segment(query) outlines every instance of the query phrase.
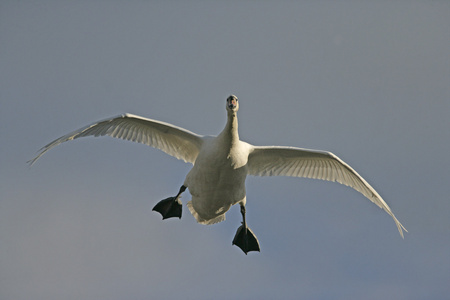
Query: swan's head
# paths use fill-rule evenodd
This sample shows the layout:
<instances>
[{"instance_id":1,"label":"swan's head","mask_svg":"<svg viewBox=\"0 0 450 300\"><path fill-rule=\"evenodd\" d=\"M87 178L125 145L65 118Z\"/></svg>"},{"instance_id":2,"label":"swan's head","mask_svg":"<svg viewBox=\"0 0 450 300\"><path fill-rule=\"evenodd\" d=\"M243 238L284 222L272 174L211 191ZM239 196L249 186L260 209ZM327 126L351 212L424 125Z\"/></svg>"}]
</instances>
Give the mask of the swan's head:
<instances>
[{"instance_id":1,"label":"swan's head","mask_svg":"<svg viewBox=\"0 0 450 300\"><path fill-rule=\"evenodd\" d=\"M227 101L226 107L228 111L235 112L237 112L239 108L238 98L234 95L230 95L227 99L226 101Z\"/></svg>"}]
</instances>

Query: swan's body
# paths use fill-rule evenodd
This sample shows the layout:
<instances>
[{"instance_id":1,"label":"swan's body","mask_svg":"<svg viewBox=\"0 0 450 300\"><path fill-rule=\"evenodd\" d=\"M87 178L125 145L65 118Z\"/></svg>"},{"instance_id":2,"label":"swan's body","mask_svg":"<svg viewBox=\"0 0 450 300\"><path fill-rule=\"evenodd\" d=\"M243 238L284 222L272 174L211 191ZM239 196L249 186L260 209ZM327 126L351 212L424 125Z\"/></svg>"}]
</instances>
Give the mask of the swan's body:
<instances>
[{"instance_id":1,"label":"swan's body","mask_svg":"<svg viewBox=\"0 0 450 300\"><path fill-rule=\"evenodd\" d=\"M127 114L92 124L64 136L45 146L37 156L30 161L31 165L47 151L63 142L86 136L102 136L106 135L141 143L157 148L177 158L194 164L177 196L163 200L154 208L166 218L177 216L181 218L181 208L178 196L188 187L193 199L187 204L190 211L200 224L212 224L225 220L225 214L232 205L239 203L244 220L243 225L240 227L233 242L246 252L260 249L256 238L245 223L245 207L246 201L245 180L247 175L270 176L284 176L305 177L333 181L352 187L388 213L393 218L402 237L404 228L378 193L352 168L332 153L328 152L290 147L279 147L275 146L263 147L254 146L239 140L237 114L239 106L237 98L233 95L227 98L227 123L224 129L217 137L201 136L170 124Z\"/></svg>"},{"instance_id":2,"label":"swan's body","mask_svg":"<svg viewBox=\"0 0 450 300\"><path fill-rule=\"evenodd\" d=\"M205 140L194 166L188 174L185 181L184 186L188 187L193 199L188 204L189 209L199 223L204 224L212 224L225 220L225 214L232 205L239 203L245 205L246 197L245 184L245 180L248 173L248 157L251 146L248 144L239 140L237 129L237 119L235 115L229 116L227 124L224 130L215 138Z\"/></svg>"}]
</instances>

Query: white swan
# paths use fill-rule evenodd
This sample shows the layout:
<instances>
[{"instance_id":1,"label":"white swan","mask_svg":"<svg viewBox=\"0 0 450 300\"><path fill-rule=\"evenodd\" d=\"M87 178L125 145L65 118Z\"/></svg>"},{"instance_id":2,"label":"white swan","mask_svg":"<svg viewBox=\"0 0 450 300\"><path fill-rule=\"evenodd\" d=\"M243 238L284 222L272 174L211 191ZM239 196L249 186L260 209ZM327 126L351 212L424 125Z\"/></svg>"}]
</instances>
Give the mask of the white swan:
<instances>
[{"instance_id":1,"label":"white swan","mask_svg":"<svg viewBox=\"0 0 450 300\"><path fill-rule=\"evenodd\" d=\"M246 253L250 251L259 251L259 243L256 237L246 224L245 217L245 207L246 201L245 180L247 175L268 176L287 176L312 178L338 182L351 187L361 193L371 201L383 209L393 218L402 237L404 226L398 221L385 201L357 172L335 155L329 152L289 147L270 146L266 147L254 146L239 140L237 113L239 107L238 98L232 94L225 100L228 117L224 130L216 137L198 135L182 128L170 124L133 115L126 114L92 124L61 137L43 147L38 155L28 162L32 165L45 153L52 148L66 141L88 136L109 136L145 144L159 149L172 156L194 165L176 196L162 200L152 209L162 214L163 218L177 217L181 218L181 207L180 194L188 188L193 199L187 203L189 210L200 224L213 224L225 220L225 214L233 204L240 204L243 221L237 232L233 242Z\"/></svg>"}]
</instances>

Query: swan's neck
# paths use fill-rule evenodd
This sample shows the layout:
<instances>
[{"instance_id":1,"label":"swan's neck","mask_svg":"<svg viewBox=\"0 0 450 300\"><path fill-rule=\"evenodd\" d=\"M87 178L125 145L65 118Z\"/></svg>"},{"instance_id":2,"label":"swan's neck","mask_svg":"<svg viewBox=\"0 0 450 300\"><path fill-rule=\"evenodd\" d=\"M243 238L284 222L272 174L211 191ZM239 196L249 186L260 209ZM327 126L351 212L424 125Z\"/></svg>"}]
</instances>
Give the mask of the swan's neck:
<instances>
[{"instance_id":1,"label":"swan's neck","mask_svg":"<svg viewBox=\"0 0 450 300\"><path fill-rule=\"evenodd\" d=\"M237 113L232 111L228 111L228 117L226 125L220 136L225 139L226 143L232 145L238 143L239 141L238 126Z\"/></svg>"}]
</instances>

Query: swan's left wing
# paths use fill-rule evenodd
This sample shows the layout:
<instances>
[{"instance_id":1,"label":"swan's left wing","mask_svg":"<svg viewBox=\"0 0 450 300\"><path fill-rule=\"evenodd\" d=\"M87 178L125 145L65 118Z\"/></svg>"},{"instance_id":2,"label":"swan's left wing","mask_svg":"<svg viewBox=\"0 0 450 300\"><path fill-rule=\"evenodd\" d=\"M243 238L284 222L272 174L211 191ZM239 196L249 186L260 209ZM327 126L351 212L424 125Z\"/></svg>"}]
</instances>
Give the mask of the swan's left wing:
<instances>
[{"instance_id":1,"label":"swan's left wing","mask_svg":"<svg viewBox=\"0 0 450 300\"><path fill-rule=\"evenodd\" d=\"M125 114L115 117L97 122L70 133L55 140L42 148L37 156L28 162L31 166L45 153L52 148L64 142L82 137L93 136L109 136L144 144L161 150L168 154L186 162L194 163L202 145L203 141L202 136L171 124L142 117L130 114Z\"/></svg>"},{"instance_id":2,"label":"swan's left wing","mask_svg":"<svg viewBox=\"0 0 450 300\"><path fill-rule=\"evenodd\" d=\"M254 146L250 151L248 162L248 171L250 175L263 176L286 176L312 178L336 182L349 186L361 193L371 201L387 212L394 220L402 237L405 229L392 212L388 205L369 183L365 180L351 167L331 152L321 151L290 147L278 147L274 146L268 147L262 147Z\"/></svg>"}]
</instances>

